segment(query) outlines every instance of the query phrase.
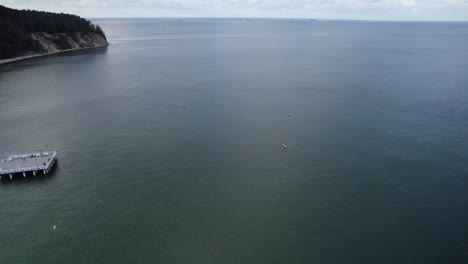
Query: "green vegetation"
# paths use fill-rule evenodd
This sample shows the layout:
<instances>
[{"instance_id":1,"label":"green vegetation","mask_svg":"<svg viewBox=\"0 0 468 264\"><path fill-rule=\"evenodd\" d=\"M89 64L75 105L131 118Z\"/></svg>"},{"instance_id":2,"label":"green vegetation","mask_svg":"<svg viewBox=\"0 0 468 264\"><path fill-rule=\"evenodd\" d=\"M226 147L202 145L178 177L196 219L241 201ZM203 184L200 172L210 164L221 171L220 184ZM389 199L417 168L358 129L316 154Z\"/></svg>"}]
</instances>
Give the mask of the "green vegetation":
<instances>
[{"instance_id":1,"label":"green vegetation","mask_svg":"<svg viewBox=\"0 0 468 264\"><path fill-rule=\"evenodd\" d=\"M54 39L54 43L61 49L63 50L67 49L71 49L72 48L71 44L70 44L65 36L59 36L58 38Z\"/></svg>"},{"instance_id":2,"label":"green vegetation","mask_svg":"<svg viewBox=\"0 0 468 264\"><path fill-rule=\"evenodd\" d=\"M93 32L99 34L105 38L105 34L99 26L93 24L89 21L76 15L64 14L27 10L17 10L4 7L0 5L0 59L12 58L23 55L25 51L32 52L43 52L42 48L39 42L31 38L30 34L34 32L44 32L52 34L61 33L66 33L76 39L74 32ZM54 41L60 48L65 49L70 48L70 44L67 42L65 37L59 37Z\"/></svg>"}]
</instances>

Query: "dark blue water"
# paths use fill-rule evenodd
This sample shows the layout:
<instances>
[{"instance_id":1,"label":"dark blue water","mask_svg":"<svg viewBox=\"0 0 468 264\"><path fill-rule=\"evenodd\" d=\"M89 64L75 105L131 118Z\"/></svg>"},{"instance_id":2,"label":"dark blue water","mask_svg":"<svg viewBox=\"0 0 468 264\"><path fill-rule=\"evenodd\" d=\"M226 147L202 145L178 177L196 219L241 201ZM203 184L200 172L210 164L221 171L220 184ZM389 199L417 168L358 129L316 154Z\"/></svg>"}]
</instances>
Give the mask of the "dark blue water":
<instances>
[{"instance_id":1,"label":"dark blue water","mask_svg":"<svg viewBox=\"0 0 468 264\"><path fill-rule=\"evenodd\" d=\"M465 263L466 255L468 213L466 209L468 165L468 23L414 23L350 22L296 20L145 19L141 20L98 20L112 45L107 48L74 52L24 61L0 66L0 150L9 154L43 150L46 144L58 151L59 163L53 174L46 177L22 179L0 184L0 263L390 263Z\"/></svg>"}]
</instances>

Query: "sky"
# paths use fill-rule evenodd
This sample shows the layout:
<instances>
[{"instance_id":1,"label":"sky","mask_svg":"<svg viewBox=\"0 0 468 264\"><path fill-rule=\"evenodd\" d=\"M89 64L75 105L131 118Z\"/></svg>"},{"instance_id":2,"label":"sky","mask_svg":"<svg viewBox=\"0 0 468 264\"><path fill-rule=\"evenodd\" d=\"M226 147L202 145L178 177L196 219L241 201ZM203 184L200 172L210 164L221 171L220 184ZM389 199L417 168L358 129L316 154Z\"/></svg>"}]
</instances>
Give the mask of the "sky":
<instances>
[{"instance_id":1,"label":"sky","mask_svg":"<svg viewBox=\"0 0 468 264\"><path fill-rule=\"evenodd\" d=\"M251 17L274 18L306 18L329 19L376 20L442 21L468 21L468 0L0 0L0 4L11 8L40 10L44 11L70 13L89 18L128 17Z\"/></svg>"}]
</instances>

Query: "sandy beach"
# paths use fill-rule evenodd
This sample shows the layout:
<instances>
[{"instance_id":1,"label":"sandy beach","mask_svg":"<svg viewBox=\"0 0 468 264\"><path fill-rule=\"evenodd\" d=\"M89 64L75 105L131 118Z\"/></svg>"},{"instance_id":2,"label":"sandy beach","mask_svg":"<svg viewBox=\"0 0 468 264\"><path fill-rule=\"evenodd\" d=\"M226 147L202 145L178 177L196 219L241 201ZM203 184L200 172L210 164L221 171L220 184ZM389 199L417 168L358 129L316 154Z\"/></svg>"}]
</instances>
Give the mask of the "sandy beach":
<instances>
[{"instance_id":1,"label":"sandy beach","mask_svg":"<svg viewBox=\"0 0 468 264\"><path fill-rule=\"evenodd\" d=\"M76 48L58 51L51 52L38 54L29 55L23 56L7 59L0 59L0 64L4 64L13 62L18 61L34 58L51 55L61 53L72 51L88 49L105 47L109 45L110 44L105 44L107 45L102 45L94 47Z\"/></svg>"}]
</instances>

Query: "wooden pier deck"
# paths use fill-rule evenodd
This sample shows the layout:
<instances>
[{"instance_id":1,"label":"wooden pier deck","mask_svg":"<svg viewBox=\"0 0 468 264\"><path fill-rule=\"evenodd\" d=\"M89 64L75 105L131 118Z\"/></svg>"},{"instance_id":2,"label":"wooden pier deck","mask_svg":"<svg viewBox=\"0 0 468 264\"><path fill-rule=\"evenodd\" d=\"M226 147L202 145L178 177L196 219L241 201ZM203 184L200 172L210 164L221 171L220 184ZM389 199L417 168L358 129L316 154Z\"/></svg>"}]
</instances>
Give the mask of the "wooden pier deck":
<instances>
[{"instance_id":1,"label":"wooden pier deck","mask_svg":"<svg viewBox=\"0 0 468 264\"><path fill-rule=\"evenodd\" d=\"M0 159L0 180L5 179L11 179L18 175L25 177L29 174L34 176L38 173L46 174L52 169L55 164L57 159L56 155L57 155L56 151L50 151L48 152L31 153L27 154L11 155L4 159Z\"/></svg>"}]
</instances>

